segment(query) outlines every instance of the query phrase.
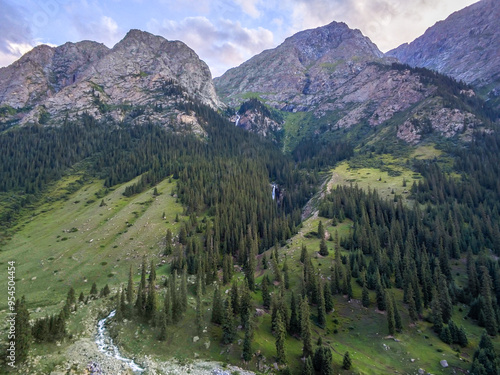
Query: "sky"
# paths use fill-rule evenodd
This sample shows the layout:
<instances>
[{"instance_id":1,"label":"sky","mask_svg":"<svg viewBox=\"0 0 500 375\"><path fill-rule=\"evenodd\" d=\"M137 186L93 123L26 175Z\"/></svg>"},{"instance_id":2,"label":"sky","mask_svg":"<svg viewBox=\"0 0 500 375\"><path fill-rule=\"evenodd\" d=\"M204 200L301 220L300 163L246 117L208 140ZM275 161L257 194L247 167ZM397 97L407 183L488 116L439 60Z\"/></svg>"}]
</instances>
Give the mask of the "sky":
<instances>
[{"instance_id":1,"label":"sky","mask_svg":"<svg viewBox=\"0 0 500 375\"><path fill-rule=\"evenodd\" d=\"M476 2L478 0L151 0L0 0L0 67L8 65L38 44L60 45L70 41L93 40L103 43L110 48L124 37L128 30L134 28L160 35L169 40L181 40L194 50L209 66L214 77L220 76L227 70L240 64L266 49L274 48L296 32L329 24L333 21L344 22L351 28L357 28L384 52L413 40L424 33L426 29L452 13Z\"/></svg>"}]
</instances>

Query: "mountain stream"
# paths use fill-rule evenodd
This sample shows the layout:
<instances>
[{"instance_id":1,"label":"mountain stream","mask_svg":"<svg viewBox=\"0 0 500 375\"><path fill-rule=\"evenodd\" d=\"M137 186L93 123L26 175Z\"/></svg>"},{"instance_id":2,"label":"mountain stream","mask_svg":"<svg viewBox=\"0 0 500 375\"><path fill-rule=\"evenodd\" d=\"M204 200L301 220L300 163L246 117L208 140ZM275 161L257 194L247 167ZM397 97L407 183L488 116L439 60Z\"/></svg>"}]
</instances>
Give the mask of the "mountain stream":
<instances>
[{"instance_id":1,"label":"mountain stream","mask_svg":"<svg viewBox=\"0 0 500 375\"><path fill-rule=\"evenodd\" d=\"M110 357L115 358L125 363L129 367L133 370L134 374L142 374L145 370L137 364L131 359L126 358L121 355L117 346L115 345L106 328L106 322L115 316L117 310L113 310L108 316L98 321L97 328L97 333L95 341L97 345L99 351Z\"/></svg>"}]
</instances>

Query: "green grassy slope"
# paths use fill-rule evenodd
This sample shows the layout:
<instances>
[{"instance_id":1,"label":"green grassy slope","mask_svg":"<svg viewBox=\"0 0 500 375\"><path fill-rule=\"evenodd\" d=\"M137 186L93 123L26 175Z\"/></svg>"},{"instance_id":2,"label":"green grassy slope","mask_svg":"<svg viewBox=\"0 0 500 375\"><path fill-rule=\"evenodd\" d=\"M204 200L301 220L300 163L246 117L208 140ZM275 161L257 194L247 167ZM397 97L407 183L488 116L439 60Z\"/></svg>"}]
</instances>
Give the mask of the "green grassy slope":
<instances>
[{"instance_id":1,"label":"green grassy slope","mask_svg":"<svg viewBox=\"0 0 500 375\"><path fill-rule=\"evenodd\" d=\"M153 189L149 189L142 193L129 198L122 195L125 186L134 183L136 179L126 184L116 186L111 190L104 190L102 181L96 180L83 182L78 190L70 194L65 193L70 183L77 180L79 176L71 175L60 180L46 196L42 203L31 212L27 211L11 238L5 245L0 253L0 265L12 260L16 260L17 293L18 297L25 295L29 306L47 306L57 303L64 298L68 290L72 285L78 295L82 290L86 295L94 281L100 289L107 283L115 286L127 281L129 266L138 267L143 255L159 259L164 249L164 238L166 231L170 228L174 234L178 232L175 216L182 213L183 208L171 194L176 185L167 179L157 185L159 196L153 196ZM0 309L6 308L6 300L1 300ZM0 282L5 282L6 273L0 275Z\"/></svg>"}]
</instances>

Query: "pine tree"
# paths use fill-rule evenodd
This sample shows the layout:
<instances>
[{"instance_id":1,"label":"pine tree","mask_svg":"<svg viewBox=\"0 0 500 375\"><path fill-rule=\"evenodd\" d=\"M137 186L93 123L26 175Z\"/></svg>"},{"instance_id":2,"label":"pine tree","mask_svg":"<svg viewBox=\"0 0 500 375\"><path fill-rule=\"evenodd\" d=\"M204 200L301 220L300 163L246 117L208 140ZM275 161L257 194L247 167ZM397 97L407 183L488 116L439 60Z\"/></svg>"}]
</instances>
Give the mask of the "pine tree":
<instances>
[{"instance_id":1,"label":"pine tree","mask_svg":"<svg viewBox=\"0 0 500 375\"><path fill-rule=\"evenodd\" d=\"M301 249L301 254L300 261L304 264L306 260L308 255L307 250L307 248L303 243Z\"/></svg>"},{"instance_id":2,"label":"pine tree","mask_svg":"<svg viewBox=\"0 0 500 375\"><path fill-rule=\"evenodd\" d=\"M239 296L238 287L236 280L233 280L230 292L231 296L232 308L233 314L236 315L240 312L240 300Z\"/></svg>"},{"instance_id":3,"label":"pine tree","mask_svg":"<svg viewBox=\"0 0 500 375\"><path fill-rule=\"evenodd\" d=\"M165 341L167 337L167 320L166 313L164 310L160 313L159 326L159 331L158 340L161 341Z\"/></svg>"},{"instance_id":4,"label":"pine tree","mask_svg":"<svg viewBox=\"0 0 500 375\"><path fill-rule=\"evenodd\" d=\"M492 283L490 275L488 270L486 267L482 267L481 272L482 270L481 285L480 294L484 302L482 312L484 315L484 326L486 330L489 335L494 336L498 333L498 329L497 322L493 306L491 290L492 290Z\"/></svg>"},{"instance_id":5,"label":"pine tree","mask_svg":"<svg viewBox=\"0 0 500 375\"><path fill-rule=\"evenodd\" d=\"M453 309L451 298L448 291L448 284L444 275L442 273L439 277L438 285L439 299L441 307L442 313L442 318L443 322L447 324L452 317Z\"/></svg>"},{"instance_id":6,"label":"pine tree","mask_svg":"<svg viewBox=\"0 0 500 375\"><path fill-rule=\"evenodd\" d=\"M322 280L318 280L319 289L318 296L317 311L318 325L323 328L325 327L326 321L325 300L324 302L323 285L321 281Z\"/></svg>"},{"instance_id":7,"label":"pine tree","mask_svg":"<svg viewBox=\"0 0 500 375\"><path fill-rule=\"evenodd\" d=\"M15 303L15 310L16 314L15 325L15 351L16 363L21 363L25 361L28 357L30 347L31 339L31 327L29 322L30 316L29 312L26 306L25 297L23 296L20 301L17 299Z\"/></svg>"},{"instance_id":8,"label":"pine tree","mask_svg":"<svg viewBox=\"0 0 500 375\"><path fill-rule=\"evenodd\" d=\"M167 289L164 298L163 310L163 314L165 321L165 325L169 325L172 324L172 320L171 301L171 297L168 287Z\"/></svg>"},{"instance_id":9,"label":"pine tree","mask_svg":"<svg viewBox=\"0 0 500 375\"><path fill-rule=\"evenodd\" d=\"M169 229L168 228L165 238L165 246L164 255L168 255L172 254L172 241L173 235L171 230Z\"/></svg>"},{"instance_id":10,"label":"pine tree","mask_svg":"<svg viewBox=\"0 0 500 375\"><path fill-rule=\"evenodd\" d=\"M319 250L319 254L323 256L328 256L329 253L328 248L326 242L323 237L320 243Z\"/></svg>"},{"instance_id":11,"label":"pine tree","mask_svg":"<svg viewBox=\"0 0 500 375\"><path fill-rule=\"evenodd\" d=\"M201 280L197 278L197 283L196 304L196 325L198 334L201 334L203 330L203 317L202 306L201 297L202 293Z\"/></svg>"},{"instance_id":12,"label":"pine tree","mask_svg":"<svg viewBox=\"0 0 500 375\"><path fill-rule=\"evenodd\" d=\"M402 320L395 300L394 295L391 294L391 300L393 308L395 324L395 327L398 332L401 332L403 328L402 324Z\"/></svg>"},{"instance_id":13,"label":"pine tree","mask_svg":"<svg viewBox=\"0 0 500 375\"><path fill-rule=\"evenodd\" d=\"M303 343L303 347L302 351L303 357L307 357L313 355L312 339L312 335L310 323L310 316L309 305L307 297L302 300L301 307L301 338Z\"/></svg>"},{"instance_id":14,"label":"pine tree","mask_svg":"<svg viewBox=\"0 0 500 375\"><path fill-rule=\"evenodd\" d=\"M379 283L378 282L376 289L376 296L377 306L378 310L383 311L385 311L386 307L386 302L385 291L381 284Z\"/></svg>"},{"instance_id":15,"label":"pine tree","mask_svg":"<svg viewBox=\"0 0 500 375\"><path fill-rule=\"evenodd\" d=\"M299 315L297 309L297 305L296 301L295 294L296 293L292 292L291 301L291 305L290 303L291 309L290 321L289 328L289 333L292 335L300 335L300 326Z\"/></svg>"},{"instance_id":16,"label":"pine tree","mask_svg":"<svg viewBox=\"0 0 500 375\"><path fill-rule=\"evenodd\" d=\"M445 343L447 344L451 344L452 342L452 338L449 326L444 326L441 331L439 335L440 339Z\"/></svg>"},{"instance_id":17,"label":"pine tree","mask_svg":"<svg viewBox=\"0 0 500 375\"><path fill-rule=\"evenodd\" d=\"M313 361L313 365L316 370L322 375L333 375L332 361L332 357L331 350L328 348L323 346L319 346L316 350L314 354Z\"/></svg>"},{"instance_id":18,"label":"pine tree","mask_svg":"<svg viewBox=\"0 0 500 375\"><path fill-rule=\"evenodd\" d=\"M334 308L333 299L329 285L325 285L323 286L323 290L325 305L325 311L328 313L330 313L333 309Z\"/></svg>"},{"instance_id":19,"label":"pine tree","mask_svg":"<svg viewBox=\"0 0 500 375\"><path fill-rule=\"evenodd\" d=\"M345 352L343 359L343 367L345 370L349 370L352 366L352 361L351 359L348 351Z\"/></svg>"},{"instance_id":20,"label":"pine tree","mask_svg":"<svg viewBox=\"0 0 500 375\"><path fill-rule=\"evenodd\" d=\"M324 239L325 235L325 230L322 221L320 220L318 224L317 234L319 239Z\"/></svg>"},{"instance_id":21,"label":"pine tree","mask_svg":"<svg viewBox=\"0 0 500 375\"><path fill-rule=\"evenodd\" d=\"M222 322L223 309L223 305L219 288L217 285L214 290L213 300L212 305L212 313L211 322L215 324L221 324Z\"/></svg>"},{"instance_id":22,"label":"pine tree","mask_svg":"<svg viewBox=\"0 0 500 375\"><path fill-rule=\"evenodd\" d=\"M413 289L411 285L411 283L408 288L408 309L410 321L414 322L419 319L418 318L417 311L414 298Z\"/></svg>"},{"instance_id":23,"label":"pine tree","mask_svg":"<svg viewBox=\"0 0 500 375\"><path fill-rule=\"evenodd\" d=\"M101 297L107 297L110 293L110 289L108 284L106 284L101 291L100 294Z\"/></svg>"},{"instance_id":24,"label":"pine tree","mask_svg":"<svg viewBox=\"0 0 500 375\"><path fill-rule=\"evenodd\" d=\"M288 290L290 288L290 284L289 269L287 261L287 257L285 255L285 260L284 262L283 269L285 288Z\"/></svg>"},{"instance_id":25,"label":"pine tree","mask_svg":"<svg viewBox=\"0 0 500 375\"><path fill-rule=\"evenodd\" d=\"M181 312L184 313L186 312L188 304L188 300L187 279L187 272L186 268L183 268L182 272L181 281L181 285L180 296L179 296Z\"/></svg>"},{"instance_id":26,"label":"pine tree","mask_svg":"<svg viewBox=\"0 0 500 375\"><path fill-rule=\"evenodd\" d=\"M314 375L314 370L312 360L310 356L308 357L307 357L303 363L303 365L301 375Z\"/></svg>"},{"instance_id":27,"label":"pine tree","mask_svg":"<svg viewBox=\"0 0 500 375\"><path fill-rule=\"evenodd\" d=\"M146 303L144 310L146 319L154 323L156 319L156 314L158 309L158 305L156 287L155 281L156 277L155 272L155 267L153 263L151 263L151 271L150 273L148 289Z\"/></svg>"},{"instance_id":28,"label":"pine tree","mask_svg":"<svg viewBox=\"0 0 500 375\"><path fill-rule=\"evenodd\" d=\"M249 320L246 325L244 329L245 329L245 332L243 344L243 359L247 362L251 360L253 352L252 347L252 340L253 336L252 331L252 324Z\"/></svg>"},{"instance_id":29,"label":"pine tree","mask_svg":"<svg viewBox=\"0 0 500 375\"><path fill-rule=\"evenodd\" d=\"M271 297L269 293L269 279L267 275L266 274L263 278L261 286L262 292L263 303L263 307L268 310L270 307L271 301Z\"/></svg>"},{"instance_id":30,"label":"pine tree","mask_svg":"<svg viewBox=\"0 0 500 375\"><path fill-rule=\"evenodd\" d=\"M127 287L127 302L130 306L132 304L133 300L134 291L133 288L133 281L132 266L130 266L129 273L129 275Z\"/></svg>"},{"instance_id":31,"label":"pine tree","mask_svg":"<svg viewBox=\"0 0 500 375\"><path fill-rule=\"evenodd\" d=\"M122 321L123 319L123 311L121 301L122 294L123 295L121 291L117 291L115 299L116 299L115 318L118 321Z\"/></svg>"},{"instance_id":32,"label":"pine tree","mask_svg":"<svg viewBox=\"0 0 500 375\"><path fill-rule=\"evenodd\" d=\"M276 339L276 343L275 341L276 346L277 356L277 362L281 364L286 364L285 342L286 338L286 331L285 324L281 312L278 312L277 316L275 333Z\"/></svg>"},{"instance_id":33,"label":"pine tree","mask_svg":"<svg viewBox=\"0 0 500 375\"><path fill-rule=\"evenodd\" d=\"M239 308L239 312L241 319L241 323L243 327L245 327L249 324L250 320L251 313L252 307L252 300L249 288L246 282L245 283L243 287L242 286Z\"/></svg>"},{"instance_id":34,"label":"pine tree","mask_svg":"<svg viewBox=\"0 0 500 375\"><path fill-rule=\"evenodd\" d=\"M71 287L68 292L66 303L71 306L72 305L76 303L76 300L75 291L73 287Z\"/></svg>"},{"instance_id":35,"label":"pine tree","mask_svg":"<svg viewBox=\"0 0 500 375\"><path fill-rule=\"evenodd\" d=\"M436 288L433 288L433 296L434 296L431 302L431 317L433 325L433 330L437 333L439 334L443 328L443 325L442 312L438 294Z\"/></svg>"},{"instance_id":36,"label":"pine tree","mask_svg":"<svg viewBox=\"0 0 500 375\"><path fill-rule=\"evenodd\" d=\"M82 291L79 296L79 297L78 301L83 303L85 301L85 297Z\"/></svg>"},{"instance_id":37,"label":"pine tree","mask_svg":"<svg viewBox=\"0 0 500 375\"><path fill-rule=\"evenodd\" d=\"M224 309L222 317L222 341L221 339L222 344L229 344L233 342L236 334L235 329L232 308L231 298L232 297L228 296L224 304Z\"/></svg>"},{"instance_id":38,"label":"pine tree","mask_svg":"<svg viewBox=\"0 0 500 375\"><path fill-rule=\"evenodd\" d=\"M485 330L482 335L478 347L474 353L473 358L473 363L471 368L470 373L475 375L478 374L493 375L497 375L499 370L497 356L492 342L489 336Z\"/></svg>"},{"instance_id":39,"label":"pine tree","mask_svg":"<svg viewBox=\"0 0 500 375\"><path fill-rule=\"evenodd\" d=\"M395 325L394 310L392 301L388 298L386 303L387 307L387 315L388 331L389 335L394 335L395 331Z\"/></svg>"},{"instance_id":40,"label":"pine tree","mask_svg":"<svg viewBox=\"0 0 500 375\"><path fill-rule=\"evenodd\" d=\"M363 285L362 294L362 306L365 307L369 307L370 305L369 291L366 285L366 281Z\"/></svg>"},{"instance_id":41,"label":"pine tree","mask_svg":"<svg viewBox=\"0 0 500 375\"><path fill-rule=\"evenodd\" d=\"M97 286L95 282L94 282L91 287L90 294L90 295L95 297L98 293Z\"/></svg>"},{"instance_id":42,"label":"pine tree","mask_svg":"<svg viewBox=\"0 0 500 375\"><path fill-rule=\"evenodd\" d=\"M144 256L143 259L141 271L141 278L137 295L136 303L135 306L139 317L143 317L145 312L147 296L146 281L146 259Z\"/></svg>"}]
</instances>

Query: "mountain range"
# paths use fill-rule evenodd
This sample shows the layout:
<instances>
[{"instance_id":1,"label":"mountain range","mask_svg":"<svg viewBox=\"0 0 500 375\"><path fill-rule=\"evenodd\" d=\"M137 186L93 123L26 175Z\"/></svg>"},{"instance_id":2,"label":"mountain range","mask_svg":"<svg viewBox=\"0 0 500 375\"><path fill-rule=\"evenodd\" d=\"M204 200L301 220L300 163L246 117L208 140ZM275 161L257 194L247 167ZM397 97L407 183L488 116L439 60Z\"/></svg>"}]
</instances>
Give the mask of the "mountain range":
<instances>
[{"instance_id":1,"label":"mountain range","mask_svg":"<svg viewBox=\"0 0 500 375\"><path fill-rule=\"evenodd\" d=\"M333 22L326 26L300 32L288 38L277 48L265 51L213 80L206 64L184 43L165 39L139 30L132 30L111 49L99 43L88 41L68 43L58 47L38 46L10 66L0 69L0 89L1 120L4 125L35 123L56 124L86 113L96 118L139 123L153 122L178 130L205 134L196 117L177 109L177 103L189 97L213 108L237 107L250 98L257 98L269 108L281 113L277 120L254 112L240 113L239 125L264 135L280 136L290 148L302 138L348 128L360 124L376 127L383 124L392 124L393 134L409 143L419 143L427 134L435 133L450 137L457 135L467 138L475 130L489 128L491 118L483 109L498 106L500 59L497 46L500 29L498 25L499 3L492 0L483 0L430 27L423 36L384 55L368 37L342 23ZM457 85L425 71L414 70L421 67L431 69L464 82ZM300 116L304 125L298 130L286 125L293 122L293 115ZM478 98L490 102L477 104Z\"/></svg>"}]
</instances>

